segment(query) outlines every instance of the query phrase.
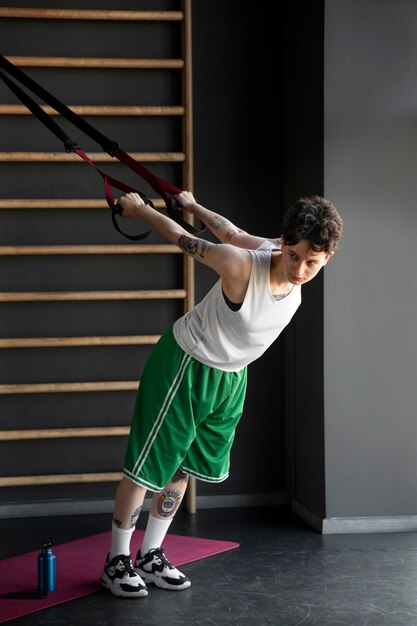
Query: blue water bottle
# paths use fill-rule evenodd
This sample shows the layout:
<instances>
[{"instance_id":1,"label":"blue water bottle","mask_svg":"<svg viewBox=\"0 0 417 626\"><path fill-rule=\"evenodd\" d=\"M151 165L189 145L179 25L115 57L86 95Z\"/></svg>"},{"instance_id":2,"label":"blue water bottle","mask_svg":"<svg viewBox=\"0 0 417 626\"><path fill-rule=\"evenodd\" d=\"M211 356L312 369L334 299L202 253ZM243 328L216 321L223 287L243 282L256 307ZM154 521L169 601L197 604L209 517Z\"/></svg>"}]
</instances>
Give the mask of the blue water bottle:
<instances>
[{"instance_id":1,"label":"blue water bottle","mask_svg":"<svg viewBox=\"0 0 417 626\"><path fill-rule=\"evenodd\" d=\"M52 550L52 546L51 541L47 540L44 542L42 550L38 557L38 591L40 596L43 597L49 592L55 591L56 587L56 557Z\"/></svg>"}]
</instances>

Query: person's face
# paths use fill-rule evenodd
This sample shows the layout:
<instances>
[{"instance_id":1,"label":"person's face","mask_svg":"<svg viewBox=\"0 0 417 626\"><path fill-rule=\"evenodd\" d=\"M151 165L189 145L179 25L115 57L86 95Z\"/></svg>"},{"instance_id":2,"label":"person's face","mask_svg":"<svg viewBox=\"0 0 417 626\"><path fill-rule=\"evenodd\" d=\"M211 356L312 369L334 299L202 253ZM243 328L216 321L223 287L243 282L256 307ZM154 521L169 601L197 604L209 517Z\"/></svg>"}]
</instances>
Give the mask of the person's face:
<instances>
[{"instance_id":1,"label":"person's face","mask_svg":"<svg viewBox=\"0 0 417 626\"><path fill-rule=\"evenodd\" d=\"M334 253L332 252L327 253L323 251L317 252L310 248L310 243L306 240L301 240L297 245L287 245L283 238L282 247L282 267L286 278L292 285L301 285L313 279L318 273L322 267L326 265L328 261Z\"/></svg>"}]
</instances>

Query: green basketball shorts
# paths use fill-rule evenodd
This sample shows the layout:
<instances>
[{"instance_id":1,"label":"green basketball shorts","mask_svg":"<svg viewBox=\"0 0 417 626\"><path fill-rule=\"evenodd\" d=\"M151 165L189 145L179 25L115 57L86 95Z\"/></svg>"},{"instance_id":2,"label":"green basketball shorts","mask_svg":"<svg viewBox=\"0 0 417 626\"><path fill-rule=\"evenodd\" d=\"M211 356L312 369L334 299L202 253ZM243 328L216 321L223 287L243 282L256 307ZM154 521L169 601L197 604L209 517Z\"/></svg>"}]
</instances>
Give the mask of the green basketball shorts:
<instances>
[{"instance_id":1,"label":"green basketball shorts","mask_svg":"<svg viewBox=\"0 0 417 626\"><path fill-rule=\"evenodd\" d=\"M227 372L210 367L196 360L182 350L176 342L171 327L160 339L148 358L142 375L134 409L131 428L125 456L124 475L134 482L152 491L161 491L178 470L202 480L215 483L225 480L229 475L230 453L234 438L236 426L242 414L245 397L247 372L245 368L237 372Z\"/></svg>"}]
</instances>

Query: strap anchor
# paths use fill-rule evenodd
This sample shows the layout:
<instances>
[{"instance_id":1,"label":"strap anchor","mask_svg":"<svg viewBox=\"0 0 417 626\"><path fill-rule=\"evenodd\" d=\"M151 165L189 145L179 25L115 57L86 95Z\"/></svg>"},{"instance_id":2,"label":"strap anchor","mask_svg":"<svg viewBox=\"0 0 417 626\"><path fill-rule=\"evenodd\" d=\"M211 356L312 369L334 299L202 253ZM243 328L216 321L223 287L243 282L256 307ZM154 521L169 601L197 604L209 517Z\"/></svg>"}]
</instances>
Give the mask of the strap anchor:
<instances>
[{"instance_id":1,"label":"strap anchor","mask_svg":"<svg viewBox=\"0 0 417 626\"><path fill-rule=\"evenodd\" d=\"M78 143L72 140L72 139L68 139L64 141L64 147L66 152L69 153L73 152L78 146Z\"/></svg>"}]
</instances>

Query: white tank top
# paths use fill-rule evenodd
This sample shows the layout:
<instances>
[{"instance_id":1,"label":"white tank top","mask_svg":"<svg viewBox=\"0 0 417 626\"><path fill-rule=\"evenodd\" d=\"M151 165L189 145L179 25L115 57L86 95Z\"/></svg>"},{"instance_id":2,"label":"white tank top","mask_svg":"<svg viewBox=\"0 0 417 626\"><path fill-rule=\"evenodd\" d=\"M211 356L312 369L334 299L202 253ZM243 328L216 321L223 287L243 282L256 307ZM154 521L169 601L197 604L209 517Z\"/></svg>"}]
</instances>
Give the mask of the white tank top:
<instances>
[{"instance_id":1,"label":"white tank top","mask_svg":"<svg viewBox=\"0 0 417 626\"><path fill-rule=\"evenodd\" d=\"M200 303L174 323L173 329L174 337L181 348L197 360L212 367L226 371L238 371L261 356L289 323L301 302L301 286L293 286L292 290L284 299L275 300L270 288L270 269L272 250L280 248L267 240L256 250L249 250L252 257L252 267L247 291L241 309L234 311L228 307L223 295L221 280L217 282Z\"/></svg>"}]
</instances>

